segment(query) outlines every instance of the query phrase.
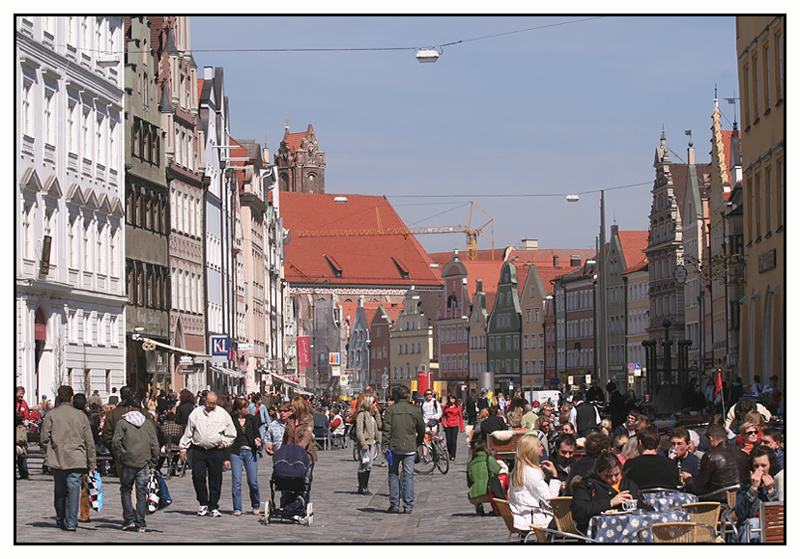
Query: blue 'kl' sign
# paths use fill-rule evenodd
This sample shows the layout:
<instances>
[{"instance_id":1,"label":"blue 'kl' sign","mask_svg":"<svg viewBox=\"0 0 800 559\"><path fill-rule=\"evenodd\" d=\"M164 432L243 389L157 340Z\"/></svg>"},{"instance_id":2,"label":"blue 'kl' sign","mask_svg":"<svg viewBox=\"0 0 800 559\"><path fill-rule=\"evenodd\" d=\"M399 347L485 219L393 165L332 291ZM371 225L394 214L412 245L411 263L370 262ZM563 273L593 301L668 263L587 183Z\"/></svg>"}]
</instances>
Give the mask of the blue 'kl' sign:
<instances>
[{"instance_id":1,"label":"blue 'kl' sign","mask_svg":"<svg viewBox=\"0 0 800 559\"><path fill-rule=\"evenodd\" d=\"M227 356L229 352L230 346L230 340L228 337L218 336L211 336L211 352L213 356Z\"/></svg>"}]
</instances>

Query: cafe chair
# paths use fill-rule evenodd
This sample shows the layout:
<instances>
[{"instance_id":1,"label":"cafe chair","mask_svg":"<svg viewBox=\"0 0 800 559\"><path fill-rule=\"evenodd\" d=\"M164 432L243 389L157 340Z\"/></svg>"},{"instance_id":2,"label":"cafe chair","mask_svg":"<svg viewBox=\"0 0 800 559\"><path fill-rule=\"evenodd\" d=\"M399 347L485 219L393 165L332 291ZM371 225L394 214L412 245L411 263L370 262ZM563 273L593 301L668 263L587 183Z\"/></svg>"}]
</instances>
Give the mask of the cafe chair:
<instances>
[{"instance_id":1,"label":"cafe chair","mask_svg":"<svg viewBox=\"0 0 800 559\"><path fill-rule=\"evenodd\" d=\"M746 541L750 542L752 533L759 533L759 543L785 543L785 512L784 501L766 502L762 501L759 506L759 512L760 528L752 528L749 522L745 523Z\"/></svg>"},{"instance_id":2,"label":"cafe chair","mask_svg":"<svg viewBox=\"0 0 800 559\"><path fill-rule=\"evenodd\" d=\"M493 502L509 531L508 540L514 535L517 535L522 541L522 538L528 535L529 531L519 529L514 527L513 518L513 514L510 508L510 506L507 500L497 499L493 499Z\"/></svg>"},{"instance_id":3,"label":"cafe chair","mask_svg":"<svg viewBox=\"0 0 800 559\"><path fill-rule=\"evenodd\" d=\"M723 541L716 536L716 532L714 528L705 524L690 522L676 522L672 523L665 523L655 524L637 531L637 536L640 542L647 542L646 538L648 531L652 534L653 543L719 543Z\"/></svg>"},{"instance_id":4,"label":"cafe chair","mask_svg":"<svg viewBox=\"0 0 800 559\"><path fill-rule=\"evenodd\" d=\"M557 531L566 534L561 540L568 540L586 538L586 535L580 532L577 528L572 513L571 508L572 496L564 496L562 497L554 497L550 499L550 505L553 511Z\"/></svg>"},{"instance_id":5,"label":"cafe chair","mask_svg":"<svg viewBox=\"0 0 800 559\"><path fill-rule=\"evenodd\" d=\"M718 536L721 530L720 521L722 509L721 503L715 501L713 502L700 502L681 505L681 509L687 513L692 522L704 524L715 527Z\"/></svg>"},{"instance_id":6,"label":"cafe chair","mask_svg":"<svg viewBox=\"0 0 800 559\"><path fill-rule=\"evenodd\" d=\"M729 532L733 534L733 541L739 541L739 535L737 525L738 520L734 512L738 490L740 486L737 484L721 488L712 492L697 496L701 502L712 501L718 501L722 503L722 513L724 520L722 523L722 537L727 540L727 535Z\"/></svg>"}]
</instances>

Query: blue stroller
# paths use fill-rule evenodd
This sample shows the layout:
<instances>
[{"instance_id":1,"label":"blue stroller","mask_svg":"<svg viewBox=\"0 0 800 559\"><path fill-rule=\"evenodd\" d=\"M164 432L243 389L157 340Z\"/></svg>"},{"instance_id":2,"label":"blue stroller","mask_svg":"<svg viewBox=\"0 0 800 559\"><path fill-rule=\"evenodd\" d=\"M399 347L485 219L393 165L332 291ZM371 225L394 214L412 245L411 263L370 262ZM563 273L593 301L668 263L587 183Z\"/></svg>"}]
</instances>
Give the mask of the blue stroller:
<instances>
[{"instance_id":1,"label":"blue stroller","mask_svg":"<svg viewBox=\"0 0 800 559\"><path fill-rule=\"evenodd\" d=\"M313 521L313 508L310 499L310 491L313 467L309 462L309 458L305 449L295 444L287 444L281 446L275 453L273 457L273 471L270 481L271 498L267 504L264 522L268 524L273 520L287 520L310 526ZM275 490L281 491L279 507L275 506Z\"/></svg>"}]
</instances>

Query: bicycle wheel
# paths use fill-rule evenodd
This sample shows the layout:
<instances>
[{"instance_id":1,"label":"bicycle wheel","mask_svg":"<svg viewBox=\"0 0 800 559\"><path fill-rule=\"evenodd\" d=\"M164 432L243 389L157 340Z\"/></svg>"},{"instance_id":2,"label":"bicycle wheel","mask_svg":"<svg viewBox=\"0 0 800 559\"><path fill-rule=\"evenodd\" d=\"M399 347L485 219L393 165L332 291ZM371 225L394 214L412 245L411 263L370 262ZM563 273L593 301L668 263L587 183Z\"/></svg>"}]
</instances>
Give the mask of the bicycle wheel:
<instances>
[{"instance_id":1,"label":"bicycle wheel","mask_svg":"<svg viewBox=\"0 0 800 559\"><path fill-rule=\"evenodd\" d=\"M435 451L430 443L425 442L417 448L417 454L419 457L419 462L415 463L415 473L423 475L431 473L435 466Z\"/></svg>"},{"instance_id":2,"label":"bicycle wheel","mask_svg":"<svg viewBox=\"0 0 800 559\"><path fill-rule=\"evenodd\" d=\"M355 461L359 461L359 455L358 448L357 444L354 444L353 447L353 460Z\"/></svg>"},{"instance_id":3,"label":"bicycle wheel","mask_svg":"<svg viewBox=\"0 0 800 559\"><path fill-rule=\"evenodd\" d=\"M447 451L443 443L440 440L435 443L435 448L436 466L442 474L447 474L449 470L449 456Z\"/></svg>"}]
</instances>

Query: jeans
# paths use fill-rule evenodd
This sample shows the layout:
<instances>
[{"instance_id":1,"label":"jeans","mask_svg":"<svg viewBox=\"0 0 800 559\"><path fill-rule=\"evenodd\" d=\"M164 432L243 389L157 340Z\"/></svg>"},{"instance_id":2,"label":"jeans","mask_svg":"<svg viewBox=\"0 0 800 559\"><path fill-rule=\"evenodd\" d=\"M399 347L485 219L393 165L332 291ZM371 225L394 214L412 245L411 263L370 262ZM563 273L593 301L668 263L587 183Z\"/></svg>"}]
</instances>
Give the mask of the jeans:
<instances>
[{"instance_id":1,"label":"jeans","mask_svg":"<svg viewBox=\"0 0 800 559\"><path fill-rule=\"evenodd\" d=\"M242 448L239 455L231 453L230 458L232 474L232 495L234 511L242 512L242 469L244 468L247 478L250 500L253 509L258 509L260 506L260 495L257 477L258 463L258 458L255 451L247 448Z\"/></svg>"},{"instance_id":2,"label":"jeans","mask_svg":"<svg viewBox=\"0 0 800 559\"><path fill-rule=\"evenodd\" d=\"M147 502L147 487L150 476L149 467L138 468L122 465L120 477L120 492L123 511L123 526L135 525L138 529L146 526ZM135 484L136 500L135 511L132 501L131 492Z\"/></svg>"},{"instance_id":3,"label":"jeans","mask_svg":"<svg viewBox=\"0 0 800 559\"><path fill-rule=\"evenodd\" d=\"M390 495L390 506L399 508L401 485L402 485L403 508L407 511L412 510L414 499L414 474L415 454L404 456L393 453L392 463L389 467L389 472L388 476ZM402 462L402 475L398 470Z\"/></svg>"},{"instance_id":4,"label":"jeans","mask_svg":"<svg viewBox=\"0 0 800 559\"><path fill-rule=\"evenodd\" d=\"M77 528L80 498L80 492L83 470L79 469L61 470L55 469L51 469L54 479L54 503L57 519L57 524L60 528L73 530Z\"/></svg>"},{"instance_id":5,"label":"jeans","mask_svg":"<svg viewBox=\"0 0 800 559\"><path fill-rule=\"evenodd\" d=\"M358 449L359 455L359 460L358 473L362 473L366 471L370 471L372 467L373 458L375 449L375 445L369 445L366 451L361 448Z\"/></svg>"},{"instance_id":6,"label":"jeans","mask_svg":"<svg viewBox=\"0 0 800 559\"><path fill-rule=\"evenodd\" d=\"M224 454L222 449L205 449L196 445L192 445L191 464L193 484L198 502L202 506L206 506L211 510L217 510L219 507L218 503L221 492L223 461L224 463ZM206 483L206 475L208 475L208 487Z\"/></svg>"}]
</instances>

